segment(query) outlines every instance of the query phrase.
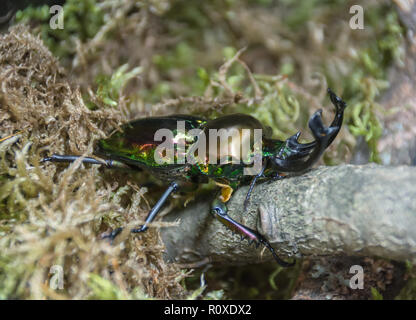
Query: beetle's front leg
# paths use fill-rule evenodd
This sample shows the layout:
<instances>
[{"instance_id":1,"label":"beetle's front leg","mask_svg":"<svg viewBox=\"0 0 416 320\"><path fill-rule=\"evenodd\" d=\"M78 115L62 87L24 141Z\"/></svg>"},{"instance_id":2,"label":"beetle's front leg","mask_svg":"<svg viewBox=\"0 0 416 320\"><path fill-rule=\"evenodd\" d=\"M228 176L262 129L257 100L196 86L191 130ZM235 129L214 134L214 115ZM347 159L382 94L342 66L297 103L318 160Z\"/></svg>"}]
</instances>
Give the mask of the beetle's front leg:
<instances>
[{"instance_id":1,"label":"beetle's front leg","mask_svg":"<svg viewBox=\"0 0 416 320\"><path fill-rule=\"evenodd\" d=\"M257 247L261 244L266 246L270 251L278 264L284 267L289 267L294 265L295 261L290 263L283 261L277 254L274 249L268 241L260 234L256 231L239 223L231 218L228 214L226 204L217 198L214 201L211 208L211 211L217 220L218 220L231 230L239 234L244 238L248 239L250 243L255 243Z\"/></svg>"},{"instance_id":2,"label":"beetle's front leg","mask_svg":"<svg viewBox=\"0 0 416 320\"><path fill-rule=\"evenodd\" d=\"M84 157L72 155L61 155L53 154L52 156L44 158L40 161L40 163L49 162L72 163L76 161L77 159L82 158L81 162L83 163L92 164L104 165L108 168L129 169L129 170L133 169L140 170L139 168L134 168L123 163L122 162L110 159L100 160L90 157Z\"/></svg>"},{"instance_id":3,"label":"beetle's front leg","mask_svg":"<svg viewBox=\"0 0 416 320\"><path fill-rule=\"evenodd\" d=\"M243 204L244 211L246 211L248 206L251 194L256 182L259 178L264 177L264 173L266 168L267 168L267 158L263 163L261 171L253 178L251 182Z\"/></svg>"}]
</instances>

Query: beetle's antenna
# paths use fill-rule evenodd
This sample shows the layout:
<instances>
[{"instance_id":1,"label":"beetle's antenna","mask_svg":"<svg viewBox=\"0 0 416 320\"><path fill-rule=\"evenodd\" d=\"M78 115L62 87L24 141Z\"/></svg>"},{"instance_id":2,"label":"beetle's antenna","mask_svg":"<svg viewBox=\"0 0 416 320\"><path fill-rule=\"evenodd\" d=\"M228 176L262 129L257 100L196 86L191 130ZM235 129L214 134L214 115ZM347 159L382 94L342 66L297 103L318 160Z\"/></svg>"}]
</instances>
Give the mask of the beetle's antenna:
<instances>
[{"instance_id":1,"label":"beetle's antenna","mask_svg":"<svg viewBox=\"0 0 416 320\"><path fill-rule=\"evenodd\" d=\"M168 188L163 194L156 204L155 205L151 210L146 218L145 222L141 227L137 228L131 230L132 233L138 233L146 231L148 228L148 224L151 223L159 212L161 208L171 194L172 193L178 190L179 186L176 182L172 182Z\"/></svg>"}]
</instances>

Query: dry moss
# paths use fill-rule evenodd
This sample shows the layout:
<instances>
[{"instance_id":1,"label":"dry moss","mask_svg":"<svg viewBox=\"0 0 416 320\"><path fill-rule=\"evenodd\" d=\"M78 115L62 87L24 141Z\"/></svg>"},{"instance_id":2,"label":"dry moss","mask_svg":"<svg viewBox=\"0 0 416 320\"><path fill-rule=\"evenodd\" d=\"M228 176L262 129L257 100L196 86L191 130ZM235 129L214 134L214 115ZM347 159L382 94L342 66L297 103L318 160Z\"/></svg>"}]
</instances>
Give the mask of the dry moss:
<instances>
[{"instance_id":1,"label":"dry moss","mask_svg":"<svg viewBox=\"0 0 416 320\"><path fill-rule=\"evenodd\" d=\"M163 248L156 232L152 231L139 238L130 238L121 245L112 246L105 241L100 240L101 233L116 222L142 221L148 207L143 200L145 189L137 192L127 185L123 187L109 179L102 179L98 168L85 168L77 162L67 168L54 165L39 166L39 153L49 152L82 154L92 152L91 142L100 137L104 137L106 132L125 120L118 108L90 110L85 105L78 88L69 83L56 60L42 42L23 28L16 28L0 38L0 80L1 84L0 137L16 134L0 143L1 166L0 171L0 231L2 235L0 242L0 298L142 298L151 297L162 298L181 297L183 290L174 279L183 275L177 267L164 264L162 257ZM64 273L64 289L56 291L49 289L50 269L54 265L62 266ZM126 175L124 180L132 179Z\"/></svg>"}]
</instances>

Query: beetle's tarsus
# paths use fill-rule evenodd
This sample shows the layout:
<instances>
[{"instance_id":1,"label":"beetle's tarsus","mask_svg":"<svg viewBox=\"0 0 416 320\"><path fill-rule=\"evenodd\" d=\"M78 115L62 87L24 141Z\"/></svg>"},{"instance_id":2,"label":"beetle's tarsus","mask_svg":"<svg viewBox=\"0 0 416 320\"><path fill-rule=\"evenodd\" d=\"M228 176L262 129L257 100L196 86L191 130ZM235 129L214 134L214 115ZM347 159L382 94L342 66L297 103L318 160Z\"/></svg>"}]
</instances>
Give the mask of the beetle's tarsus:
<instances>
[{"instance_id":1,"label":"beetle's tarsus","mask_svg":"<svg viewBox=\"0 0 416 320\"><path fill-rule=\"evenodd\" d=\"M101 237L102 240L107 239L109 239L111 244L112 244L117 235L118 235L122 232L123 228L120 227L115 229L109 234L105 235Z\"/></svg>"},{"instance_id":2,"label":"beetle's tarsus","mask_svg":"<svg viewBox=\"0 0 416 320\"><path fill-rule=\"evenodd\" d=\"M109 159L100 160L90 157L85 157L73 155L61 155L53 154L52 156L41 159L40 163L50 162L71 163L76 161L77 159L82 158L81 162L88 164L95 164L99 165L104 166L109 169L125 169L137 171L143 171L140 167L129 165L120 161Z\"/></svg>"},{"instance_id":3,"label":"beetle's tarsus","mask_svg":"<svg viewBox=\"0 0 416 320\"><path fill-rule=\"evenodd\" d=\"M282 175L277 172L276 173L272 178L273 181L281 180L287 177L285 176L287 175Z\"/></svg>"},{"instance_id":4,"label":"beetle's tarsus","mask_svg":"<svg viewBox=\"0 0 416 320\"><path fill-rule=\"evenodd\" d=\"M132 229L131 232L132 233L139 233L144 232L149 228L145 225L143 225L137 228Z\"/></svg>"}]
</instances>

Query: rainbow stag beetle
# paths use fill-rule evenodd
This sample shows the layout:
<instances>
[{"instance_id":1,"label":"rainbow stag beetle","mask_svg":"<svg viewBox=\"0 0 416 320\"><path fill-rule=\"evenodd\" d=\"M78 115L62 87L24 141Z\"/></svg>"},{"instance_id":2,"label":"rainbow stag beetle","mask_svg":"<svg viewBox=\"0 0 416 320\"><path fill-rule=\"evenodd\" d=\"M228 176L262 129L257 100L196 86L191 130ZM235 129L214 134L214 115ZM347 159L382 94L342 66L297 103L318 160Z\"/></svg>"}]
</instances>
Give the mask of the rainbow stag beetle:
<instances>
[{"instance_id":1,"label":"rainbow stag beetle","mask_svg":"<svg viewBox=\"0 0 416 320\"><path fill-rule=\"evenodd\" d=\"M214 179L222 188L212 205L211 210L214 216L228 228L258 245L263 244L269 249L277 262L284 267L294 265L280 259L271 245L261 234L233 220L227 213L226 203L235 189L241 184L251 182L244 206L246 206L253 188L258 179L279 179L288 174L303 172L312 166L336 137L342 124L346 103L328 88L329 98L336 109L335 116L329 128L324 126L321 117L322 109L311 115L308 125L316 141L304 144L298 142L300 131L284 141L272 139L263 125L252 116L243 114L233 114L210 120L188 115L175 115L145 118L132 121L122 127L123 131L114 133L108 138L99 141L96 153L104 158L104 162L91 157L83 158L81 162L105 165L110 168L126 168L147 170L161 180L170 182L169 186L149 213L143 225L131 230L134 234L148 230L148 224L152 222L171 193L175 192L185 182L201 183L207 182L209 178ZM218 135L214 136L208 135L213 129L237 130L240 139L227 139L219 146L227 151L225 161L213 163L209 158L212 154L203 153L203 157L192 148L204 133L207 138L206 145L210 146L214 143L215 148L208 151L217 150ZM253 159L254 152L253 143L256 129L262 129L260 139L260 152L261 158L260 167L256 175L245 175L245 168L252 167L252 163L239 160L245 157ZM170 153L172 161L161 162L156 159L163 139L156 139L155 134L162 128L170 130L171 136L166 135L163 143L170 142L175 146L173 153ZM76 160L79 156L53 155L41 161L64 162L71 162ZM232 153L242 148L243 142L249 142L248 154L242 154L236 163ZM193 152L195 161L179 162L180 152L189 155ZM109 236L112 240L123 228L117 228ZM191 135L192 129L199 129L200 135ZM182 141L186 149L178 148L178 141ZM185 131L177 129L180 121ZM215 152L214 157L219 157Z\"/></svg>"}]
</instances>

